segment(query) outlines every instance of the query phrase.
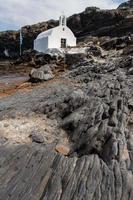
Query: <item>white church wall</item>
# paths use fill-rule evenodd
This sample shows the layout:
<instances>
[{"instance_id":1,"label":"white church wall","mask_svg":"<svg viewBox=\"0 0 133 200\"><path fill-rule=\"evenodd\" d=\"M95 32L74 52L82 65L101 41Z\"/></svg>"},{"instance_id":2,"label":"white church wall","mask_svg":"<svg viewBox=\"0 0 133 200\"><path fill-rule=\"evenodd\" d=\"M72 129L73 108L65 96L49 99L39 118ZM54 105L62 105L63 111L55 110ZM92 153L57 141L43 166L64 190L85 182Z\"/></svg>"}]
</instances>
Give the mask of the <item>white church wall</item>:
<instances>
[{"instance_id":1,"label":"white church wall","mask_svg":"<svg viewBox=\"0 0 133 200\"><path fill-rule=\"evenodd\" d=\"M45 53L45 52L48 48L48 37L44 38L36 39L34 42L34 50L36 50L36 51Z\"/></svg>"},{"instance_id":2,"label":"white church wall","mask_svg":"<svg viewBox=\"0 0 133 200\"><path fill-rule=\"evenodd\" d=\"M56 27L48 30L39 34L34 43L34 49L40 52L45 52L49 48L61 48L61 39L66 39L66 47L68 46L73 47L71 46L76 46L76 38L73 33L66 25L66 18L64 15L60 17L60 21L59 26Z\"/></svg>"},{"instance_id":3,"label":"white church wall","mask_svg":"<svg viewBox=\"0 0 133 200\"><path fill-rule=\"evenodd\" d=\"M49 40L48 47L51 48L60 48L61 46L61 38L62 38L67 40L67 46L76 46L76 39L75 37L69 28L60 26L58 27L54 30L53 31L51 35L50 37L49 35Z\"/></svg>"},{"instance_id":4,"label":"white church wall","mask_svg":"<svg viewBox=\"0 0 133 200\"><path fill-rule=\"evenodd\" d=\"M55 37L53 34L53 36L49 36L48 43L48 48L60 48L60 38L59 37Z\"/></svg>"},{"instance_id":5,"label":"white church wall","mask_svg":"<svg viewBox=\"0 0 133 200\"><path fill-rule=\"evenodd\" d=\"M67 46L74 46L72 47L76 46L76 38L69 38L67 42Z\"/></svg>"}]
</instances>

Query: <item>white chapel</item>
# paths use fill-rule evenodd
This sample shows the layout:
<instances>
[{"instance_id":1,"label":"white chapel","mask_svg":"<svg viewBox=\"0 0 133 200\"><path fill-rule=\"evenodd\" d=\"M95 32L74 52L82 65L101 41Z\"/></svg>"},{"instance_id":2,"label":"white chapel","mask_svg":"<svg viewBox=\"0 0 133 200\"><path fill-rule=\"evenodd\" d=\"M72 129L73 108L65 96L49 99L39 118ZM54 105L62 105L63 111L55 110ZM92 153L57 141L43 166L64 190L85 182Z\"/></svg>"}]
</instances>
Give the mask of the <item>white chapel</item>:
<instances>
[{"instance_id":1,"label":"white chapel","mask_svg":"<svg viewBox=\"0 0 133 200\"><path fill-rule=\"evenodd\" d=\"M34 41L34 50L45 53L45 52L47 49L56 48L64 48L69 47L76 46L76 38L71 30L67 27L66 22L66 17L65 15L61 15L59 21L59 26L56 27L43 32L39 34L35 40Z\"/></svg>"}]
</instances>

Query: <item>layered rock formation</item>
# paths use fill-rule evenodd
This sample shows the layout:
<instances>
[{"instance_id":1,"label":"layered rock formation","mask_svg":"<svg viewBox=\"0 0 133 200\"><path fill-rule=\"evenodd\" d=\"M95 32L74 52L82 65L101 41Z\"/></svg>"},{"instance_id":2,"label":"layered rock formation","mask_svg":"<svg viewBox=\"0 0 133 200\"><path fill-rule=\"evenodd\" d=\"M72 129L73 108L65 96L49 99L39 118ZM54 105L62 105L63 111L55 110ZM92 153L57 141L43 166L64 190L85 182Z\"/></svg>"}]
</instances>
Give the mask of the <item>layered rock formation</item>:
<instances>
[{"instance_id":1,"label":"layered rock formation","mask_svg":"<svg viewBox=\"0 0 133 200\"><path fill-rule=\"evenodd\" d=\"M100 61L102 55L98 55L97 60L93 61L84 57L76 63L69 63L69 69L61 74L58 78L51 81L43 85L38 86L31 90L19 92L13 95L0 100L0 128L1 132L0 147L1 151L0 156L0 199L39 200L45 199L50 200L81 200L79 199L88 200L89 199L96 200L100 199L105 200L129 200L133 199L133 137L132 133L133 123L133 90L132 85L133 63L133 58L131 55L126 57L116 55L115 52L114 56L108 57L101 62Z\"/></svg>"}]
</instances>

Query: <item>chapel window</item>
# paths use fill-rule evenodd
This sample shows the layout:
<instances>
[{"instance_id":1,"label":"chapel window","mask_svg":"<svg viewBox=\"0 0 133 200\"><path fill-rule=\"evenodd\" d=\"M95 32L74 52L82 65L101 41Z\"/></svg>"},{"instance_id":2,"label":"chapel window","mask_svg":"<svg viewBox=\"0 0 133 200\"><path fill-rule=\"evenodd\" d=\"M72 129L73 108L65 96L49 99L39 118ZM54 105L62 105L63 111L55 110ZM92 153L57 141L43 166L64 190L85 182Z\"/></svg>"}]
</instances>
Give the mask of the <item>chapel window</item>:
<instances>
[{"instance_id":1,"label":"chapel window","mask_svg":"<svg viewBox=\"0 0 133 200\"><path fill-rule=\"evenodd\" d=\"M61 48L66 48L66 39L62 38L61 39Z\"/></svg>"}]
</instances>

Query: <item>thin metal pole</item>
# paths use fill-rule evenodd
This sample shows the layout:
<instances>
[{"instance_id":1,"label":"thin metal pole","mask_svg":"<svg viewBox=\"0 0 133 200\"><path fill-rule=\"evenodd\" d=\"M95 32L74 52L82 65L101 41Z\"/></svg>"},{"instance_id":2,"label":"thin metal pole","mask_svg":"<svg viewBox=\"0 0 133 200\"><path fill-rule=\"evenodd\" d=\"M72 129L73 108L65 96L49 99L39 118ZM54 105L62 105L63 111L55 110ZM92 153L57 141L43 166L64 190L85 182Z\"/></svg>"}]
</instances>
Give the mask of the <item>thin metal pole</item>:
<instances>
[{"instance_id":1,"label":"thin metal pole","mask_svg":"<svg viewBox=\"0 0 133 200\"><path fill-rule=\"evenodd\" d=\"M22 36L21 27L20 30L20 57L22 54Z\"/></svg>"},{"instance_id":2,"label":"thin metal pole","mask_svg":"<svg viewBox=\"0 0 133 200\"><path fill-rule=\"evenodd\" d=\"M20 45L20 57L22 55L21 46L21 42Z\"/></svg>"}]
</instances>

